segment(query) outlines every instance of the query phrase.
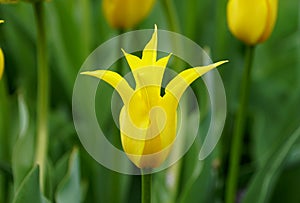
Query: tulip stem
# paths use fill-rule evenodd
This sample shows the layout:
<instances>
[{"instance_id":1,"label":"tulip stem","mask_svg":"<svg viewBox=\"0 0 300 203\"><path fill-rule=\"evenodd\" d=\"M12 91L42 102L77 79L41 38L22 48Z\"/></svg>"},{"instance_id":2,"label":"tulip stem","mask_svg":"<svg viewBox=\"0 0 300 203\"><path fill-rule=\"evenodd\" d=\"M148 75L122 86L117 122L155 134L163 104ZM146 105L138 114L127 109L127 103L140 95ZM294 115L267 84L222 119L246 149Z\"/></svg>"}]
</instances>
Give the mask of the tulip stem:
<instances>
[{"instance_id":1,"label":"tulip stem","mask_svg":"<svg viewBox=\"0 0 300 203\"><path fill-rule=\"evenodd\" d=\"M245 66L243 72L241 88L240 97L240 101L235 123L231 147L229 165L229 174L227 179L226 194L226 203L231 203L235 202L236 192L238 183L239 167L241 155L241 148L243 139L243 135L245 134L246 113L249 97L251 77L251 72L254 54L254 46L248 46L245 57Z\"/></svg>"},{"instance_id":2,"label":"tulip stem","mask_svg":"<svg viewBox=\"0 0 300 203\"><path fill-rule=\"evenodd\" d=\"M33 4L34 9L37 28L37 64L38 68L37 73L38 76L37 83L37 136L36 147L35 162L39 165L40 169L40 186L42 191L44 191L44 184L46 164L47 155L48 131L48 99L49 89L48 91L49 85L49 71L47 62L46 43L46 34L44 21L45 19L43 3L42 2L38 2Z\"/></svg>"},{"instance_id":3,"label":"tulip stem","mask_svg":"<svg viewBox=\"0 0 300 203\"><path fill-rule=\"evenodd\" d=\"M120 36L122 35L126 32L125 31L124 29L120 29L118 30L119 40L117 50L117 55L119 55L119 52L120 54L122 47L123 49L123 37ZM122 60L120 58L117 64L117 71L120 73L118 74L123 74L124 69Z\"/></svg>"},{"instance_id":4,"label":"tulip stem","mask_svg":"<svg viewBox=\"0 0 300 203\"><path fill-rule=\"evenodd\" d=\"M150 173L148 174L142 174L142 203L151 203L151 188L152 178L152 174Z\"/></svg>"},{"instance_id":5,"label":"tulip stem","mask_svg":"<svg viewBox=\"0 0 300 203\"><path fill-rule=\"evenodd\" d=\"M180 29L178 17L175 6L173 0L162 0L162 3L165 10L166 15L170 28L171 31L176 32L180 32Z\"/></svg>"}]
</instances>

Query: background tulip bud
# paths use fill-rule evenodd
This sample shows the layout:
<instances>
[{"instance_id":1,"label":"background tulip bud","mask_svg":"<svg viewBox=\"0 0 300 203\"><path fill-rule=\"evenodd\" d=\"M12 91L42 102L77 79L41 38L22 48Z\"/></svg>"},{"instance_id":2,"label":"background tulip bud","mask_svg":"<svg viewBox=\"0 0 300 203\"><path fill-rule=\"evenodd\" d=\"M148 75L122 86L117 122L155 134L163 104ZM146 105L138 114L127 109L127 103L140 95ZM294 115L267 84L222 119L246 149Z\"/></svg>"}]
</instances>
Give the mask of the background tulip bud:
<instances>
[{"instance_id":1,"label":"background tulip bud","mask_svg":"<svg viewBox=\"0 0 300 203\"><path fill-rule=\"evenodd\" d=\"M151 10L154 4L155 0L103 0L103 12L105 17L110 25L111 26L115 28L124 29L132 28L135 26L147 16Z\"/></svg>"},{"instance_id":2,"label":"background tulip bud","mask_svg":"<svg viewBox=\"0 0 300 203\"><path fill-rule=\"evenodd\" d=\"M1 48L0 50L0 78L1 80L4 68L4 58L3 53Z\"/></svg>"},{"instance_id":3,"label":"background tulip bud","mask_svg":"<svg viewBox=\"0 0 300 203\"><path fill-rule=\"evenodd\" d=\"M249 45L254 45L262 42L266 40L270 35L274 27L276 21L277 15L278 0L251 0L253 1L245 0L229 0L227 7L227 19L229 28L232 34L237 38L245 43Z\"/></svg>"}]
</instances>

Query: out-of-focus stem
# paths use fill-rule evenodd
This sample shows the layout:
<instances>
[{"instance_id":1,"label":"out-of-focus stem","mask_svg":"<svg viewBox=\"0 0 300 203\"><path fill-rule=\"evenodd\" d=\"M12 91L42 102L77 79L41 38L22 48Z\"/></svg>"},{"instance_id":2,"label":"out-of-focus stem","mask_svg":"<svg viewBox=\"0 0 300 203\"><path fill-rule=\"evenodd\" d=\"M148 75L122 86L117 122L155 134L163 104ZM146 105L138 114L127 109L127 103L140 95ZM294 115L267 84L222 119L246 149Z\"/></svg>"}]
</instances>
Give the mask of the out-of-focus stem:
<instances>
[{"instance_id":1,"label":"out-of-focus stem","mask_svg":"<svg viewBox=\"0 0 300 203\"><path fill-rule=\"evenodd\" d=\"M141 175L142 179L142 203L151 203L151 188L152 178L152 174L150 173L148 174L143 174Z\"/></svg>"},{"instance_id":2,"label":"out-of-focus stem","mask_svg":"<svg viewBox=\"0 0 300 203\"><path fill-rule=\"evenodd\" d=\"M35 162L39 165L40 169L40 182L41 190L44 191L44 185L46 165L48 144L48 110L49 88L49 70L47 60L46 38L45 25L45 16L44 11L43 2L38 2L33 4L35 15L37 30L37 65L38 69L37 72L38 78L37 85L38 83L37 90L37 136L36 147Z\"/></svg>"},{"instance_id":3,"label":"out-of-focus stem","mask_svg":"<svg viewBox=\"0 0 300 203\"><path fill-rule=\"evenodd\" d=\"M161 0L164 8L169 25L170 26L170 30L174 32L180 32L180 27L178 17L173 0Z\"/></svg>"},{"instance_id":4,"label":"out-of-focus stem","mask_svg":"<svg viewBox=\"0 0 300 203\"><path fill-rule=\"evenodd\" d=\"M226 191L226 203L231 203L235 202L235 201L239 171L239 167L241 154L241 149L243 138L245 131L246 110L247 108L249 97L251 77L251 72L254 54L254 46L248 46L246 52L245 65L242 80L240 96L240 101L234 128L230 155L229 166L229 174L227 178Z\"/></svg>"}]
</instances>

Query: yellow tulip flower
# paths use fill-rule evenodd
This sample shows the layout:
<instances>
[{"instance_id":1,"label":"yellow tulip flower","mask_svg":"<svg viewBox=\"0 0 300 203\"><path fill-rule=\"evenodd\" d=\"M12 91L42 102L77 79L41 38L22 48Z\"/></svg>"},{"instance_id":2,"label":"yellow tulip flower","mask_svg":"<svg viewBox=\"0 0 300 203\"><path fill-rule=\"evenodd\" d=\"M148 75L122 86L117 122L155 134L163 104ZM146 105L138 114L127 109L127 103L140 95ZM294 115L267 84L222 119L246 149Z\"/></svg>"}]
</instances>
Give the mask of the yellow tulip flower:
<instances>
[{"instance_id":1,"label":"yellow tulip flower","mask_svg":"<svg viewBox=\"0 0 300 203\"><path fill-rule=\"evenodd\" d=\"M151 10L155 2L155 0L103 0L102 6L104 15L108 22L110 26L115 27L113 28L125 29L132 28L135 26L147 16Z\"/></svg>"},{"instance_id":2,"label":"yellow tulip flower","mask_svg":"<svg viewBox=\"0 0 300 203\"><path fill-rule=\"evenodd\" d=\"M0 50L0 79L1 79L3 74L4 68L4 57L1 47ZM3 20L0 20L0 24L4 22Z\"/></svg>"},{"instance_id":3,"label":"yellow tulip flower","mask_svg":"<svg viewBox=\"0 0 300 203\"><path fill-rule=\"evenodd\" d=\"M237 38L245 43L249 45L254 45L265 41L269 37L273 30L276 21L277 15L278 0L229 0L227 7L227 19L229 28L232 34Z\"/></svg>"},{"instance_id":4,"label":"yellow tulip flower","mask_svg":"<svg viewBox=\"0 0 300 203\"><path fill-rule=\"evenodd\" d=\"M177 109L180 98L188 86L195 80L210 70L226 62L222 61L211 65L200 67L191 68L183 71L170 81L165 89L165 94L161 96L161 85L165 69L171 55L162 58L157 61L157 29L155 25L155 30L151 39L143 50L142 58L130 54L122 50L134 76L136 86L133 90L125 79L117 73L107 70L98 70L90 72L83 72L82 74L93 76L105 81L115 88L121 97L124 104L121 110L119 118L122 145L125 152L131 161L139 168L155 168L161 165L166 158L168 154L176 136L177 120Z\"/></svg>"}]
</instances>

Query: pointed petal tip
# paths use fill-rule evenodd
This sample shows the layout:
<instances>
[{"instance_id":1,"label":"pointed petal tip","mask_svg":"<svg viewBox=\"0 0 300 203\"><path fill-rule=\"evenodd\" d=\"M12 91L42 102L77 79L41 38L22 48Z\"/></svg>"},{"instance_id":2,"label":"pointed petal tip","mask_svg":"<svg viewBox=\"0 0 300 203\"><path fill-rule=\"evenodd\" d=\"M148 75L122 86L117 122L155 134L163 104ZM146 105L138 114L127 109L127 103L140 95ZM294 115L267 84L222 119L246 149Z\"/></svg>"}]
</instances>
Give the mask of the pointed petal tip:
<instances>
[{"instance_id":1,"label":"pointed petal tip","mask_svg":"<svg viewBox=\"0 0 300 203\"><path fill-rule=\"evenodd\" d=\"M101 70L98 70L94 71L89 71L81 72L80 75L85 75L97 77L101 76L103 73L103 71Z\"/></svg>"},{"instance_id":2,"label":"pointed petal tip","mask_svg":"<svg viewBox=\"0 0 300 203\"><path fill-rule=\"evenodd\" d=\"M167 58L169 60L173 54L174 53L170 53L165 57L163 58Z\"/></svg>"},{"instance_id":3,"label":"pointed petal tip","mask_svg":"<svg viewBox=\"0 0 300 203\"><path fill-rule=\"evenodd\" d=\"M229 60L224 60L217 62L213 64L215 67L216 65L216 67L229 62Z\"/></svg>"},{"instance_id":4,"label":"pointed petal tip","mask_svg":"<svg viewBox=\"0 0 300 203\"><path fill-rule=\"evenodd\" d=\"M121 50L125 56L126 54L127 56L127 53L122 47Z\"/></svg>"},{"instance_id":5,"label":"pointed petal tip","mask_svg":"<svg viewBox=\"0 0 300 203\"><path fill-rule=\"evenodd\" d=\"M173 54L174 53L170 53L166 56L161 58L161 59L168 58L169 59Z\"/></svg>"},{"instance_id":6,"label":"pointed petal tip","mask_svg":"<svg viewBox=\"0 0 300 203\"><path fill-rule=\"evenodd\" d=\"M84 71L86 72L81 72L80 75L89 75L90 73L90 71Z\"/></svg>"},{"instance_id":7,"label":"pointed petal tip","mask_svg":"<svg viewBox=\"0 0 300 203\"><path fill-rule=\"evenodd\" d=\"M153 37L156 41L156 47L157 45L157 41L158 29L156 24L155 23L154 30Z\"/></svg>"}]
</instances>

